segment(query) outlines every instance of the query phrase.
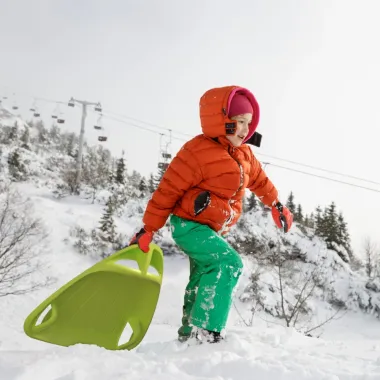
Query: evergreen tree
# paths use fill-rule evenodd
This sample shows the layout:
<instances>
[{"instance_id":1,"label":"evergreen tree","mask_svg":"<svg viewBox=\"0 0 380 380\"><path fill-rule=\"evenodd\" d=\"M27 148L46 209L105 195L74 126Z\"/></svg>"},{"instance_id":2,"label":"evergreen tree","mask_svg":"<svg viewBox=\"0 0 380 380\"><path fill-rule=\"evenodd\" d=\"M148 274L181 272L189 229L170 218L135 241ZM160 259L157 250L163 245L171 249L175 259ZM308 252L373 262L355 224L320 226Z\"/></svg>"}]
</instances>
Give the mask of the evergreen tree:
<instances>
[{"instance_id":1,"label":"evergreen tree","mask_svg":"<svg viewBox=\"0 0 380 380\"><path fill-rule=\"evenodd\" d=\"M291 211L294 216L296 212L296 206L294 202L294 196L293 192L290 192L286 203L286 207Z\"/></svg>"},{"instance_id":2,"label":"evergreen tree","mask_svg":"<svg viewBox=\"0 0 380 380\"><path fill-rule=\"evenodd\" d=\"M303 223L305 227L310 227L310 219L308 215L307 214L304 218Z\"/></svg>"},{"instance_id":3,"label":"evergreen tree","mask_svg":"<svg viewBox=\"0 0 380 380\"><path fill-rule=\"evenodd\" d=\"M25 167L23 163L22 164L20 154L18 150L18 148L8 155L8 165L9 173L13 180L18 181L22 180L24 177L26 173Z\"/></svg>"},{"instance_id":4,"label":"evergreen tree","mask_svg":"<svg viewBox=\"0 0 380 380\"><path fill-rule=\"evenodd\" d=\"M163 166L158 168L158 172L154 179L155 187L156 188L157 188L162 179L162 178L165 173L167 168L166 168Z\"/></svg>"},{"instance_id":5,"label":"evergreen tree","mask_svg":"<svg viewBox=\"0 0 380 380\"><path fill-rule=\"evenodd\" d=\"M329 249L333 249L334 247L333 243L339 244L339 233L338 216L336 210L336 206L333 201L325 210L323 219L323 229L322 233L325 240Z\"/></svg>"},{"instance_id":6,"label":"evergreen tree","mask_svg":"<svg viewBox=\"0 0 380 380\"><path fill-rule=\"evenodd\" d=\"M48 138L48 132L44 125L44 124L42 120L39 120L35 125L36 130L37 128L38 134L37 141L40 143L45 143L49 141Z\"/></svg>"},{"instance_id":7,"label":"evergreen tree","mask_svg":"<svg viewBox=\"0 0 380 380\"><path fill-rule=\"evenodd\" d=\"M117 161L116 170L115 182L123 185L124 183L125 185L125 177L126 167L124 159L124 152L123 150L122 157Z\"/></svg>"},{"instance_id":8,"label":"evergreen tree","mask_svg":"<svg viewBox=\"0 0 380 380\"><path fill-rule=\"evenodd\" d=\"M143 177L140 182L139 187L140 194L140 198L144 198L146 195L148 190L148 186L145 178Z\"/></svg>"},{"instance_id":9,"label":"evergreen tree","mask_svg":"<svg viewBox=\"0 0 380 380\"><path fill-rule=\"evenodd\" d=\"M111 185L116 181L116 174L117 162L114 157L113 159L112 157L111 163L111 167L109 173L108 180Z\"/></svg>"},{"instance_id":10,"label":"evergreen tree","mask_svg":"<svg viewBox=\"0 0 380 380\"><path fill-rule=\"evenodd\" d=\"M344 219L342 212L340 212L338 216L338 243L344 247L350 254L351 252L351 247L350 236L348 231L347 224Z\"/></svg>"},{"instance_id":11,"label":"evergreen tree","mask_svg":"<svg viewBox=\"0 0 380 380\"><path fill-rule=\"evenodd\" d=\"M102 240L110 243L114 243L116 238L116 228L113 216L115 208L114 201L113 197L111 195L107 200L105 208L104 213L100 221L100 225L99 229L101 232L99 235Z\"/></svg>"},{"instance_id":12,"label":"evergreen tree","mask_svg":"<svg viewBox=\"0 0 380 380\"><path fill-rule=\"evenodd\" d=\"M8 139L11 141L16 141L18 138L18 125L17 120L12 127L11 127L9 132Z\"/></svg>"},{"instance_id":13,"label":"evergreen tree","mask_svg":"<svg viewBox=\"0 0 380 380\"><path fill-rule=\"evenodd\" d=\"M310 215L309 220L308 227L312 228L313 230L315 227L315 217L313 211Z\"/></svg>"},{"instance_id":14,"label":"evergreen tree","mask_svg":"<svg viewBox=\"0 0 380 380\"><path fill-rule=\"evenodd\" d=\"M70 133L68 136L66 151L67 155L72 156L70 157L75 157L75 139L76 137L74 133Z\"/></svg>"},{"instance_id":15,"label":"evergreen tree","mask_svg":"<svg viewBox=\"0 0 380 380\"><path fill-rule=\"evenodd\" d=\"M58 126L55 124L53 124L50 129L48 133L48 137L50 141L56 144L57 143L59 143L61 136L60 130Z\"/></svg>"},{"instance_id":16,"label":"evergreen tree","mask_svg":"<svg viewBox=\"0 0 380 380\"><path fill-rule=\"evenodd\" d=\"M303 216L302 207L299 203L296 209L296 212L294 214L294 221L299 223L303 223L304 218Z\"/></svg>"},{"instance_id":17,"label":"evergreen tree","mask_svg":"<svg viewBox=\"0 0 380 380\"><path fill-rule=\"evenodd\" d=\"M20 139L22 143L21 147L25 149L31 150L30 149L30 135L29 128L27 127L25 127L24 131Z\"/></svg>"},{"instance_id":18,"label":"evergreen tree","mask_svg":"<svg viewBox=\"0 0 380 380\"><path fill-rule=\"evenodd\" d=\"M111 156L109 151L103 148L103 146L96 146L87 149L87 154L83 156L82 171L82 180L91 190L91 195L93 204L95 202L96 196L99 190L106 188L108 181L109 181L110 163Z\"/></svg>"},{"instance_id":19,"label":"evergreen tree","mask_svg":"<svg viewBox=\"0 0 380 380\"><path fill-rule=\"evenodd\" d=\"M322 228L323 230L322 221L322 210L320 206L318 205L315 211L315 216L314 220L315 232L317 236L322 236Z\"/></svg>"},{"instance_id":20,"label":"evergreen tree","mask_svg":"<svg viewBox=\"0 0 380 380\"><path fill-rule=\"evenodd\" d=\"M135 170L133 170L131 175L129 177L130 184L136 189L138 189L140 184L141 178L142 180L142 175Z\"/></svg>"},{"instance_id":21,"label":"evergreen tree","mask_svg":"<svg viewBox=\"0 0 380 380\"><path fill-rule=\"evenodd\" d=\"M148 189L149 193L153 193L154 192L156 188L155 184L155 180L153 175L151 172L148 182Z\"/></svg>"}]
</instances>

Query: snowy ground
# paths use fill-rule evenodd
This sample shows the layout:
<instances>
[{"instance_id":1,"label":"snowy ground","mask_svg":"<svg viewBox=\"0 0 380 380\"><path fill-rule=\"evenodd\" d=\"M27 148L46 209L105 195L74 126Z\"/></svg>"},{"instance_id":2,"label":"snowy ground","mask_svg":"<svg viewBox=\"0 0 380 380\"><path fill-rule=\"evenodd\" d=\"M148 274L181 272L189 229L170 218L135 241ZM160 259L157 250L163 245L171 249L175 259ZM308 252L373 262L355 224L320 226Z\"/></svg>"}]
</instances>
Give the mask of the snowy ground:
<instances>
[{"instance_id":1,"label":"snowy ground","mask_svg":"<svg viewBox=\"0 0 380 380\"><path fill-rule=\"evenodd\" d=\"M361 313L348 313L342 318L329 324L321 338L306 337L293 330L266 321L267 316L260 314L255 316L252 327L246 327L233 307L227 332L228 340L220 345L182 346L175 342L176 332L181 315L182 293L187 281L188 268L186 259L181 257L165 258L164 283L154 320L143 342L133 351L107 351L99 347L79 345L67 348L54 346L28 338L23 331L23 323L27 315L44 299L62 285L94 263L91 258L82 257L72 251L71 247L61 240L68 235L70 227L77 222L90 228L98 223L101 207L73 198L54 200L47 189L22 186L23 193L32 196L38 215L48 222L49 236L49 250L44 256L46 267L43 271L57 277L57 282L49 288L24 296L0 298L0 380L58 380L142 379L241 380L286 380L319 380L380 379L380 336L379 321L370 316L365 316ZM126 234L130 233L130 225L125 224ZM245 306L238 302L236 306L242 311Z\"/></svg>"}]
</instances>

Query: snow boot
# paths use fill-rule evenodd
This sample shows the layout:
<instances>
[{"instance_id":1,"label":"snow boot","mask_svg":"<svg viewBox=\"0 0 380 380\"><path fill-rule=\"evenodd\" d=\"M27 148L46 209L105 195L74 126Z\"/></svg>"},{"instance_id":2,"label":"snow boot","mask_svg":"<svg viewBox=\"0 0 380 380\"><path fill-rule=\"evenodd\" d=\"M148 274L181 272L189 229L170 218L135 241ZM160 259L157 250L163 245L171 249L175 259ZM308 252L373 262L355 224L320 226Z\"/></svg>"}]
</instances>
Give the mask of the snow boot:
<instances>
[{"instance_id":1,"label":"snow boot","mask_svg":"<svg viewBox=\"0 0 380 380\"><path fill-rule=\"evenodd\" d=\"M199 329L196 333L196 338L197 340L200 344L205 343L217 343L222 342L224 338L221 336L220 332L217 332L204 329Z\"/></svg>"}]
</instances>

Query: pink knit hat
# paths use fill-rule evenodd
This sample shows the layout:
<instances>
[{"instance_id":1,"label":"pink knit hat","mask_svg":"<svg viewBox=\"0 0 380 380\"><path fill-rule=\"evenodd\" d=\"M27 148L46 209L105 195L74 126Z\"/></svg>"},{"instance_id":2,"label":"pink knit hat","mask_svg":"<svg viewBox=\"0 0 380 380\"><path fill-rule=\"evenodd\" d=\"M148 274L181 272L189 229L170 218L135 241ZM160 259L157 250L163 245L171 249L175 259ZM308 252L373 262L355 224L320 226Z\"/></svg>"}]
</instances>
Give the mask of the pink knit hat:
<instances>
[{"instance_id":1,"label":"pink knit hat","mask_svg":"<svg viewBox=\"0 0 380 380\"><path fill-rule=\"evenodd\" d=\"M238 115L248 113L253 114L253 108L250 101L249 100L246 96L238 93L236 93L233 97L230 104L229 110L228 117L231 118Z\"/></svg>"}]
</instances>

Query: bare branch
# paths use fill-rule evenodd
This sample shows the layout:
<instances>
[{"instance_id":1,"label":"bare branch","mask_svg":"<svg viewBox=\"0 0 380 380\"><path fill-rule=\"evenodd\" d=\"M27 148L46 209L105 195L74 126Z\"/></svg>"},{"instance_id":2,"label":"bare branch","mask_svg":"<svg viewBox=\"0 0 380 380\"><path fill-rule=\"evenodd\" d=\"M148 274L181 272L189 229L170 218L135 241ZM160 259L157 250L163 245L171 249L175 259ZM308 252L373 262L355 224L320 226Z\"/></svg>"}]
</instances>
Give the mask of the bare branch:
<instances>
[{"instance_id":1,"label":"bare branch","mask_svg":"<svg viewBox=\"0 0 380 380\"><path fill-rule=\"evenodd\" d=\"M379 250L375 243L373 243L369 237L366 237L364 241L364 251L366 259L366 264L365 266L368 277L371 278L378 274L379 266L378 268L379 256Z\"/></svg>"},{"instance_id":2,"label":"bare branch","mask_svg":"<svg viewBox=\"0 0 380 380\"><path fill-rule=\"evenodd\" d=\"M341 316L337 317L336 318L337 314L342 310L340 309L337 310L337 311L328 318L319 324L311 328L304 332L305 335L307 335L311 333L313 331L323 326L329 322L334 319L341 319L347 312L346 310Z\"/></svg>"},{"instance_id":3,"label":"bare branch","mask_svg":"<svg viewBox=\"0 0 380 380\"><path fill-rule=\"evenodd\" d=\"M31 207L30 203L21 197L19 193L7 184L0 184L0 298L9 295L24 294L38 289L50 283L52 279L45 279L39 282L33 283L29 280L39 267L37 259L38 255L41 250L43 241L46 236L44 229L40 221L32 217Z\"/></svg>"}]
</instances>

